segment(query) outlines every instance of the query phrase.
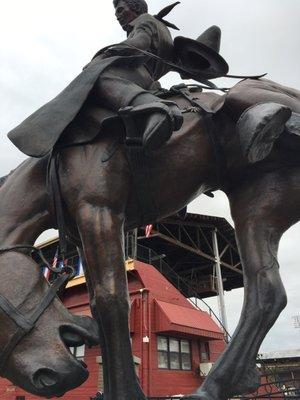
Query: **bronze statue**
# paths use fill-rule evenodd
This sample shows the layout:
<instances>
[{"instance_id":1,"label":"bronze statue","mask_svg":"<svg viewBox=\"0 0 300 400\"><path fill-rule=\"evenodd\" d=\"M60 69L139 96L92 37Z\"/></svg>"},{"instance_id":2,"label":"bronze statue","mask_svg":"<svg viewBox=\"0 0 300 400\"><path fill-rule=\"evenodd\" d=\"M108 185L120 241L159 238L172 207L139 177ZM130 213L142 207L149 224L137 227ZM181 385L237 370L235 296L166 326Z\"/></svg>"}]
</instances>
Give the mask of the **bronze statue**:
<instances>
[{"instance_id":1,"label":"bronze statue","mask_svg":"<svg viewBox=\"0 0 300 400\"><path fill-rule=\"evenodd\" d=\"M289 227L300 220L299 201L300 92L266 80L244 80L223 96L181 85L161 94L166 102L157 97L149 109L148 96L155 96L149 89L162 74L161 66L149 67L148 62L153 62L147 51L134 46L122 56L113 54L123 52L123 44L103 50L63 93L19 126L10 136L25 152L42 158L30 158L17 168L2 184L0 191L1 248L14 248L18 245L32 245L42 231L58 226L64 218L64 232L79 248L83 259L93 315L98 324L104 364L104 400L146 400L135 373L128 326L129 304L123 250L124 231L175 213L200 194L220 189L226 193L229 199L244 271L245 295L244 307L238 327L229 345L197 392L185 399L222 400L255 390L259 384L259 375L256 369L256 358L260 344L286 304L286 295L279 275L277 253L280 237ZM68 373L58 382L53 376L56 371L46 366L36 384L27 368L19 372L18 355L34 345L36 332L32 329L11 353L4 373L9 379L32 393L50 397L70 388L67 383ZM227 75L226 64L216 56L217 48L208 50L207 45L212 36L219 37L218 29L213 28L204 44L198 46L193 42L199 63L199 77L204 81L218 75ZM145 37L152 38L145 26L158 24L146 13L130 21L135 14L135 4L146 6L143 0L115 0L117 16L126 30L138 30L140 19ZM135 87L137 99L146 97L147 102L139 104L114 103L114 95L101 98L105 92L105 79L112 84L120 72L121 87ZM8 255L0 249L4 263L18 266L22 261L16 249ZM5 320L0 339L0 351L4 348L11 328ZM56 186L54 201L47 183L47 176ZM32 353L29 357L36 364L43 362L43 356ZM7 275L1 293L11 296ZM135 73L130 79L128 68L119 67L120 57ZM145 71L160 71L145 83ZM148 201L153 193L159 194L152 203ZM184 75L189 69L182 66L178 70ZM55 322L49 321L49 329L55 329ZM167 32L160 21L159 26L167 37ZM115 115L119 106L126 108ZM26 257L30 266L35 262ZM177 132L170 137L173 130L179 128ZM55 144L54 153L48 153ZM38 321L47 321L46 315Z\"/></svg>"}]
</instances>

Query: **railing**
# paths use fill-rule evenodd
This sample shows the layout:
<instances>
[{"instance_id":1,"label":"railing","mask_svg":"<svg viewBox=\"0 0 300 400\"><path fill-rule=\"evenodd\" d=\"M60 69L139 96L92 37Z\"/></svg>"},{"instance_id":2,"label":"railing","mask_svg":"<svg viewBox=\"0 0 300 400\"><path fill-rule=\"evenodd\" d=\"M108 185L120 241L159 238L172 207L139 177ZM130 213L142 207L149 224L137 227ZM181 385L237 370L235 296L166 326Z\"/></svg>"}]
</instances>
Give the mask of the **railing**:
<instances>
[{"instance_id":1,"label":"railing","mask_svg":"<svg viewBox=\"0 0 300 400\"><path fill-rule=\"evenodd\" d=\"M175 396L177 397L148 397L147 400L177 400L181 398L180 396Z\"/></svg>"},{"instance_id":2,"label":"railing","mask_svg":"<svg viewBox=\"0 0 300 400\"><path fill-rule=\"evenodd\" d=\"M269 367L265 368L261 372L261 379L266 383L262 383L259 388L256 392L248 395L240 396L235 397L235 399L246 400L273 399L300 399L300 379L295 378L289 379L280 379L280 376L275 374L279 373L274 370L271 372L269 371L273 369ZM285 369L285 373L287 373L288 369ZM293 376L292 370L290 375Z\"/></svg>"}]
</instances>

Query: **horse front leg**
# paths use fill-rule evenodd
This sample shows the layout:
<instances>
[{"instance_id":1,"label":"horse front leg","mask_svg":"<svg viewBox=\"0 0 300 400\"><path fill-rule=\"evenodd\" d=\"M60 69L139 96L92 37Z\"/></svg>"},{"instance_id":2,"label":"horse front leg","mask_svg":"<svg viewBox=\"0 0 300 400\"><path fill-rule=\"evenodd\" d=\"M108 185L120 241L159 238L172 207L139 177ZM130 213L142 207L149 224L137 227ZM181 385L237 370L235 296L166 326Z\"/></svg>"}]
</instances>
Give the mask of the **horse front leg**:
<instances>
[{"instance_id":1,"label":"horse front leg","mask_svg":"<svg viewBox=\"0 0 300 400\"><path fill-rule=\"evenodd\" d=\"M104 359L109 391L103 395L106 400L142 400L146 399L139 385L135 371L131 347L129 328L129 300L126 274L123 251L123 226L124 216L117 214L108 207L100 207L85 203L78 211L77 221L91 283L95 297L96 313L98 324L103 336L105 358Z\"/></svg>"},{"instance_id":2,"label":"horse front leg","mask_svg":"<svg viewBox=\"0 0 300 400\"><path fill-rule=\"evenodd\" d=\"M96 298L92 282L85 257L83 249L78 247L77 250L79 254L81 259L85 277L86 279L86 283L89 295L89 299L90 307L92 314L93 318L98 321L98 327L100 344L103 362L103 365L107 365L107 358L105 340L104 332L102 326L99 328L99 319L97 319L97 313ZM109 394L109 380L107 368L103 368L103 391Z\"/></svg>"},{"instance_id":3,"label":"horse front leg","mask_svg":"<svg viewBox=\"0 0 300 400\"><path fill-rule=\"evenodd\" d=\"M269 181L263 178L258 184L252 184L251 188L238 191L230 195L230 201L232 213L235 223L237 239L244 271L244 303L239 323L228 347L216 363L200 389L187 399L224 400L240 394L250 393L256 390L260 384L260 376L256 366L256 359L262 341L286 305L286 294L280 277L277 256L278 245L283 232L295 222L292 209L288 204L284 207L286 189L281 191L277 179Z\"/></svg>"}]
</instances>

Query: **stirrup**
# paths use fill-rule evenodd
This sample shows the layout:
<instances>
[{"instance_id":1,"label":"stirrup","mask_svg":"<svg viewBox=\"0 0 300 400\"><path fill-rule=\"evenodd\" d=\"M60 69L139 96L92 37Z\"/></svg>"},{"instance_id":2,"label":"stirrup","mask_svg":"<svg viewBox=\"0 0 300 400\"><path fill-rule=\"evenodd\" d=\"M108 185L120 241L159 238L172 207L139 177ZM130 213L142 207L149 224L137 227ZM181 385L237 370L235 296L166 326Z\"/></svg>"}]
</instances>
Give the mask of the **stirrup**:
<instances>
[{"instance_id":1,"label":"stirrup","mask_svg":"<svg viewBox=\"0 0 300 400\"><path fill-rule=\"evenodd\" d=\"M145 141L143 140L144 132L144 122L152 115L159 113L167 120L167 124L170 128L172 133L172 119L170 115L169 107L161 102L155 102L132 107L134 106L128 106L120 109L118 113L124 123L126 134L125 140L125 144L129 146L141 146L145 145ZM141 117L145 116L143 121Z\"/></svg>"}]
</instances>

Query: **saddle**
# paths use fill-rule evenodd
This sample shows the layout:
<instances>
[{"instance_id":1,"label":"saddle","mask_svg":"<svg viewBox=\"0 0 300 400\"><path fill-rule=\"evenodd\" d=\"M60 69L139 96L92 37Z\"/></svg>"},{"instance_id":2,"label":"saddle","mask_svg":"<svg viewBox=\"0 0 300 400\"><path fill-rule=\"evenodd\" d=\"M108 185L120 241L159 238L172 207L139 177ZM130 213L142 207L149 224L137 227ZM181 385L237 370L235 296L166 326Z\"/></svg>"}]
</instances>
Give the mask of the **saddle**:
<instances>
[{"instance_id":1,"label":"saddle","mask_svg":"<svg viewBox=\"0 0 300 400\"><path fill-rule=\"evenodd\" d=\"M237 84L226 93L222 95L212 92L203 92L198 85L189 85L181 84L173 86L170 90L160 89L152 94L163 99L169 99L175 95L179 95L185 98L189 101L190 107L182 111L193 111L202 110L207 113L214 114L223 109L236 123L247 109L259 103L268 103L272 102L281 104L287 106L295 113L300 114L300 92L296 90L284 86L266 79L246 79ZM121 120L116 113L104 108L90 104L86 104L73 122L68 126L59 142L69 145L74 144L82 144L92 140L102 131L109 127L113 127L113 131L124 132L124 126ZM299 118L293 116L293 122L286 124L290 128L293 124L293 128L288 130L300 136Z\"/></svg>"},{"instance_id":2,"label":"saddle","mask_svg":"<svg viewBox=\"0 0 300 400\"><path fill-rule=\"evenodd\" d=\"M58 146L67 146L84 144L93 141L99 135L106 131L113 132L118 132L121 139L126 137L125 126L122 119L117 113L89 102L85 104L83 108L65 130L58 142ZM172 87L170 90L160 89L150 92L163 100L170 99L176 95L180 95L188 100L191 107L196 111L198 109L213 114L220 110L223 106L225 101L226 95L221 96L215 93L203 93L201 89L196 85L189 85L181 84ZM187 112L191 108L187 108L185 111ZM120 139L119 142L123 141Z\"/></svg>"}]
</instances>

